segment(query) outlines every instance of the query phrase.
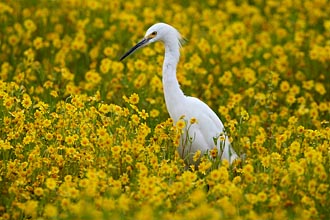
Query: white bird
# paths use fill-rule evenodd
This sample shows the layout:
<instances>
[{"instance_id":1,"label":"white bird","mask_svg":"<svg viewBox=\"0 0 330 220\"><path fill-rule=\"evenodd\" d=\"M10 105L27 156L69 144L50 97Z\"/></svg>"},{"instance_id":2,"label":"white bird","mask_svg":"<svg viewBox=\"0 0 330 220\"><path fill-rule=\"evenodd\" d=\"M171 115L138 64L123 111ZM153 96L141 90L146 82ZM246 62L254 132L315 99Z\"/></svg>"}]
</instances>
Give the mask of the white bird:
<instances>
[{"instance_id":1,"label":"white bird","mask_svg":"<svg viewBox=\"0 0 330 220\"><path fill-rule=\"evenodd\" d=\"M121 61L136 50L151 43L159 41L163 42L165 46L165 55L162 70L162 81L166 106L170 116L175 123L184 117L186 124L185 132L181 136L180 146L178 146L178 151L181 157L185 159L188 158L188 163L192 163L192 155L199 150L203 153L207 153L217 146L219 156L223 159L227 160L231 163L238 157L234 150L231 146L227 136L225 134L223 124L214 111L206 104L197 98L184 95L176 76L176 68L179 60L182 38L179 32L173 27L164 23L158 23L151 26L147 31L144 38L139 42L120 58ZM190 119L193 118L197 119L196 123L190 124Z\"/></svg>"}]
</instances>

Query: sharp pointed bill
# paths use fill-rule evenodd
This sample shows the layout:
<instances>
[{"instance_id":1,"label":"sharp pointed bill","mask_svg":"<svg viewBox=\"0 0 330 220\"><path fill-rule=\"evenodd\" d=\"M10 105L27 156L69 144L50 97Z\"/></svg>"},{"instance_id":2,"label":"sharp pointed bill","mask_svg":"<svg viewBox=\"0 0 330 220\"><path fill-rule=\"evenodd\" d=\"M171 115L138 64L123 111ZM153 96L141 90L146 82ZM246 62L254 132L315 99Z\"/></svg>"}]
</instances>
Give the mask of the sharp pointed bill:
<instances>
[{"instance_id":1,"label":"sharp pointed bill","mask_svg":"<svg viewBox=\"0 0 330 220\"><path fill-rule=\"evenodd\" d=\"M136 50L139 49L139 48L144 46L149 42L150 38L145 38L143 39L133 47L120 58L120 62L121 61L131 54Z\"/></svg>"}]
</instances>

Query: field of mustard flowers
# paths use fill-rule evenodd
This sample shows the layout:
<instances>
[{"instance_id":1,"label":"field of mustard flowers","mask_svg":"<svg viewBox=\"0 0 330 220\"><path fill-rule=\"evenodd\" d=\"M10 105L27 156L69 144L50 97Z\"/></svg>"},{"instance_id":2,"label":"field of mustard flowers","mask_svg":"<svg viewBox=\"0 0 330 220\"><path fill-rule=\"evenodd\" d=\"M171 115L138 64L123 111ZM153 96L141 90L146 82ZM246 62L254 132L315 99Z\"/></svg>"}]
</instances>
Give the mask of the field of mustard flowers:
<instances>
[{"instance_id":1,"label":"field of mustard flowers","mask_svg":"<svg viewBox=\"0 0 330 220\"><path fill-rule=\"evenodd\" d=\"M43 0L15 1L3 0L0 6L0 219L166 219L170 220L189 219L330 219L330 2L326 0L288 0L222 1L218 0L196 1L181 1L117 0L86 1L72 0ZM164 48L160 42L136 53L121 63L119 57L145 35L145 29L157 22L166 22L177 28L187 40L183 48L177 76L183 90L188 95L198 97L209 105L225 123L226 130L236 151L245 154L245 160L231 166L212 157L215 152L203 157L200 166L188 168L175 152L183 123L173 126L164 104L161 75Z\"/></svg>"}]
</instances>

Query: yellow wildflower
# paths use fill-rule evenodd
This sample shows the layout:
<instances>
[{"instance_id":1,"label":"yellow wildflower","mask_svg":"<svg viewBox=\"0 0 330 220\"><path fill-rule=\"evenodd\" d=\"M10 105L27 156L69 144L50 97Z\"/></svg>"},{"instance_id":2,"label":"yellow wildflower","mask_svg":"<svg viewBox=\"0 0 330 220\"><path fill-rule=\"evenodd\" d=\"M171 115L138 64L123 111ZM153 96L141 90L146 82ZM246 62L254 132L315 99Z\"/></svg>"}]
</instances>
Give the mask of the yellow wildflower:
<instances>
[{"instance_id":1,"label":"yellow wildflower","mask_svg":"<svg viewBox=\"0 0 330 220\"><path fill-rule=\"evenodd\" d=\"M42 196L44 192L44 190L40 187L36 187L34 190L34 194L38 196Z\"/></svg>"},{"instance_id":2,"label":"yellow wildflower","mask_svg":"<svg viewBox=\"0 0 330 220\"><path fill-rule=\"evenodd\" d=\"M51 190L54 190L55 189L57 185L55 180L52 178L47 178L46 181L46 187Z\"/></svg>"},{"instance_id":3,"label":"yellow wildflower","mask_svg":"<svg viewBox=\"0 0 330 220\"><path fill-rule=\"evenodd\" d=\"M134 105L138 104L139 102L139 98L138 94L134 93L129 97L129 102Z\"/></svg>"},{"instance_id":4,"label":"yellow wildflower","mask_svg":"<svg viewBox=\"0 0 330 220\"><path fill-rule=\"evenodd\" d=\"M46 205L44 209L44 216L51 218L56 217L58 215L58 211L57 207L51 204L46 204Z\"/></svg>"},{"instance_id":5,"label":"yellow wildflower","mask_svg":"<svg viewBox=\"0 0 330 220\"><path fill-rule=\"evenodd\" d=\"M182 119L181 119L176 122L176 126L178 130L182 130L186 125L186 122Z\"/></svg>"},{"instance_id":6,"label":"yellow wildflower","mask_svg":"<svg viewBox=\"0 0 330 220\"><path fill-rule=\"evenodd\" d=\"M198 120L194 117L193 116L190 120L190 124L193 124L198 123Z\"/></svg>"}]
</instances>

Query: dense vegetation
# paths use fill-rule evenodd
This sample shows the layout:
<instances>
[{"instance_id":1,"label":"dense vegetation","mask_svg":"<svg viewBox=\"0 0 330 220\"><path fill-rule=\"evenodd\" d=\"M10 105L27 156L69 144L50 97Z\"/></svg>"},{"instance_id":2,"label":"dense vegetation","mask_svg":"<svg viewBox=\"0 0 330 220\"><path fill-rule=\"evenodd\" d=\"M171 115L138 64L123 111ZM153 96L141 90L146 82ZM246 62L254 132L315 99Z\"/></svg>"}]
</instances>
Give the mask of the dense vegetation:
<instances>
[{"instance_id":1,"label":"dense vegetation","mask_svg":"<svg viewBox=\"0 0 330 220\"><path fill-rule=\"evenodd\" d=\"M161 1L156 4L151 0L118 1L43 0L19 1L0 1L0 219L244 219L330 219L330 123L330 4L328 0L238 1ZM123 62L119 62L119 57L143 36L148 27L157 22L166 22L177 28L187 40L182 49L177 77L185 94L201 98L222 118L235 150L246 155L246 160L230 165L206 155L198 167L187 168L175 151L182 126L173 125L165 107L161 78L161 70L164 48L160 42L138 51Z\"/></svg>"}]
</instances>

